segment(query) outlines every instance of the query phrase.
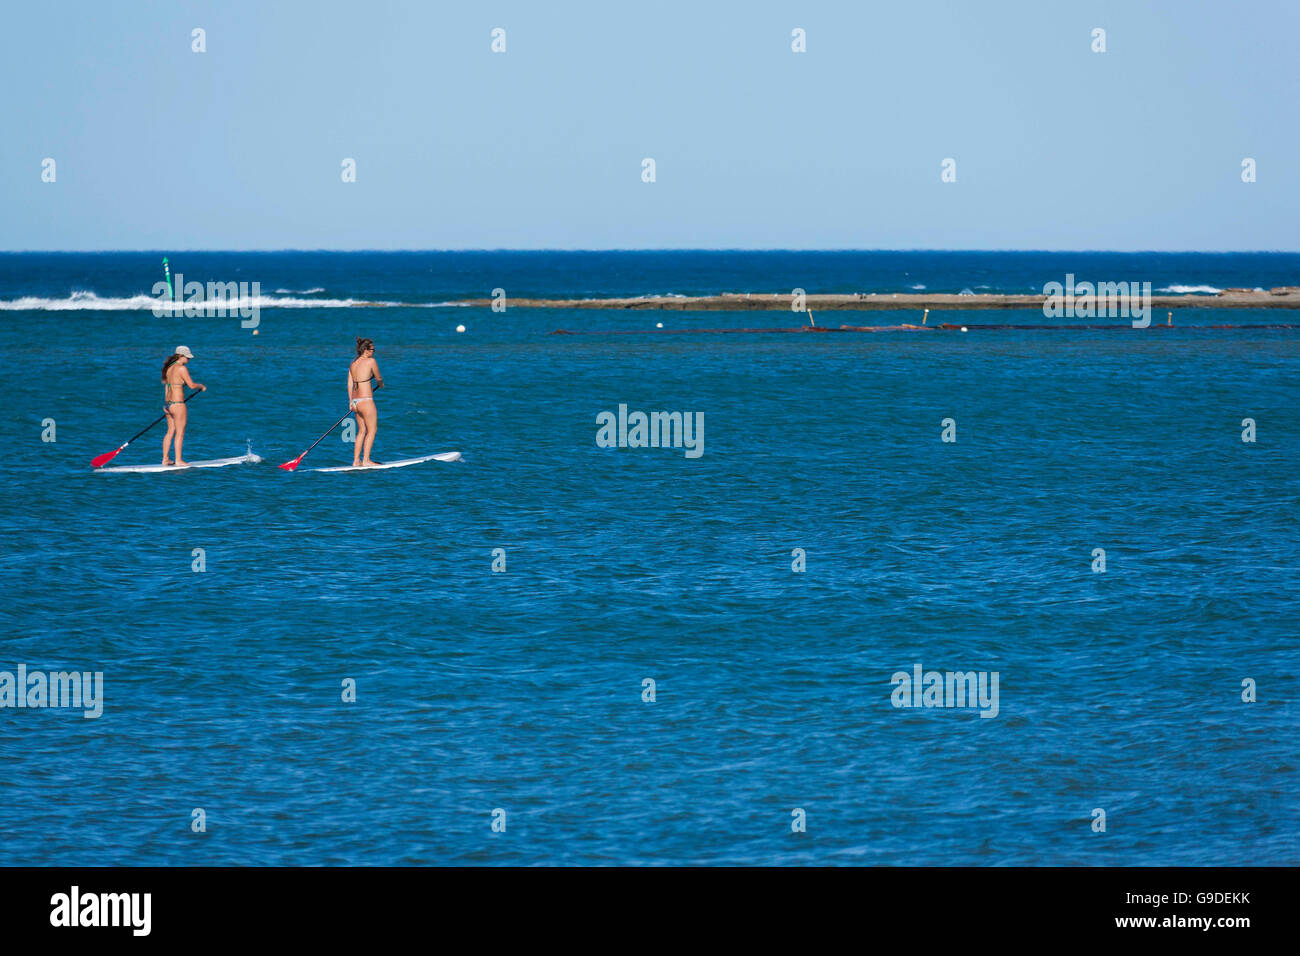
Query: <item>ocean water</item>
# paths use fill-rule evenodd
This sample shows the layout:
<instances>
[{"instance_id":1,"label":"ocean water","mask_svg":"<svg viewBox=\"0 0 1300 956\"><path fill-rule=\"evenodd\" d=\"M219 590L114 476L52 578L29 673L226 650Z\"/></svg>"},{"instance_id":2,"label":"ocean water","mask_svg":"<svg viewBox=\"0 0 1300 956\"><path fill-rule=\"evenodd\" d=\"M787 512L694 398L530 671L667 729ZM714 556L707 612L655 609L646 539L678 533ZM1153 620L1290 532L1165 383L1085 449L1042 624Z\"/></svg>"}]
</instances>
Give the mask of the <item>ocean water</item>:
<instances>
[{"instance_id":1,"label":"ocean water","mask_svg":"<svg viewBox=\"0 0 1300 956\"><path fill-rule=\"evenodd\" d=\"M513 297L568 298L649 295L714 295L724 292L788 292L797 286L811 292L1041 293L1045 282L1062 281L1073 272L1079 281L1151 281L1153 294L1190 293L1211 294L1217 288L1269 288L1300 283L1300 253L780 252L680 251L642 252L471 252L356 253L320 252L254 253L199 252L171 254L171 266L189 281L260 282L262 296L298 307L311 300L339 305L353 301L428 304L489 296L496 287ZM153 284L162 280L161 253L0 254L0 311L34 308L148 310Z\"/></svg>"},{"instance_id":2,"label":"ocean water","mask_svg":"<svg viewBox=\"0 0 1300 956\"><path fill-rule=\"evenodd\" d=\"M1072 271L1082 279L1210 288L1300 285L1300 256L863 253L685 253L171 254L172 268L197 281L252 281L295 305L263 308L256 337L235 318L155 317L142 303L160 274L161 254L0 255L0 340L13 370L0 503L4 518L2 671L102 671L104 712L0 708L0 860L12 865L539 864L1275 865L1300 863L1298 792L1300 336L1289 329L1206 329L1211 323L1296 321L1295 313L1178 310L1176 330L952 332L842 335L550 335L556 328L582 332L799 324L783 313L491 310L433 305L504 288L514 296L807 291L1034 291ZM264 464L159 475L93 474L87 465L159 414L161 360L182 342L196 353L190 371L210 389L191 402L187 458L262 454ZM372 336L388 386L379 393L378 460L460 449L464 461L361 474L319 474L305 468L349 463L352 448L334 433L292 475L278 470L340 415L355 335ZM703 413L704 450L598 447L596 414L619 408ZM922 670L998 672L998 712L892 706L893 674ZM160 427L121 453L113 465L157 461ZM914 313L835 313L834 324L916 322ZM960 313L962 322L1043 322L1035 312ZM1256 421L1257 442L1242 442L1244 418Z\"/></svg>"}]
</instances>

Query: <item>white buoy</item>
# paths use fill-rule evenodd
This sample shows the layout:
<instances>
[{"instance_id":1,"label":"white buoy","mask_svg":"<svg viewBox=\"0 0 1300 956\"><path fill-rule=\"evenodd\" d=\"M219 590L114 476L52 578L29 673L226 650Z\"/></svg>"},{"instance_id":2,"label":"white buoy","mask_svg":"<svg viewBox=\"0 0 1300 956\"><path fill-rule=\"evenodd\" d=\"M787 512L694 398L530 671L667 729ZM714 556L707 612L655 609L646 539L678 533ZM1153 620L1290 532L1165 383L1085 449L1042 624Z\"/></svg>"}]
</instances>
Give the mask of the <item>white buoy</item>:
<instances>
[{"instance_id":1,"label":"white buoy","mask_svg":"<svg viewBox=\"0 0 1300 956\"><path fill-rule=\"evenodd\" d=\"M967 327L961 327L961 331L964 333L968 331Z\"/></svg>"},{"instance_id":2,"label":"white buoy","mask_svg":"<svg viewBox=\"0 0 1300 956\"><path fill-rule=\"evenodd\" d=\"M466 327L462 324L457 326L456 330L458 333L462 333L466 331Z\"/></svg>"},{"instance_id":3,"label":"white buoy","mask_svg":"<svg viewBox=\"0 0 1300 956\"><path fill-rule=\"evenodd\" d=\"M656 327L661 329L663 328L663 324L662 322L658 322L657 324L656 322Z\"/></svg>"}]
</instances>

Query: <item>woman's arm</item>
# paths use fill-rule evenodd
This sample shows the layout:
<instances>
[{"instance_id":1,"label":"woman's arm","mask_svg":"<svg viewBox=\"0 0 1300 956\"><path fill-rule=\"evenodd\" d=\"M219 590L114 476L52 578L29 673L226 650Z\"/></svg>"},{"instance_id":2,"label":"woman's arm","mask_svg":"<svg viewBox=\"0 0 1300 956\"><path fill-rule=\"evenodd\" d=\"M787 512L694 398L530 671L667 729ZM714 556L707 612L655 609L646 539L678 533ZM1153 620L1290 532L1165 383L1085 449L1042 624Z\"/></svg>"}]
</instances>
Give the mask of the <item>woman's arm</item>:
<instances>
[{"instance_id":1,"label":"woman's arm","mask_svg":"<svg viewBox=\"0 0 1300 956\"><path fill-rule=\"evenodd\" d=\"M353 395L353 381L351 368L348 369L347 376L347 399L348 407L351 407Z\"/></svg>"},{"instance_id":2,"label":"woman's arm","mask_svg":"<svg viewBox=\"0 0 1300 956\"><path fill-rule=\"evenodd\" d=\"M206 386L202 384L194 382L187 368L183 367L182 366L181 371L184 383L192 389L196 389L200 391L206 391Z\"/></svg>"},{"instance_id":3,"label":"woman's arm","mask_svg":"<svg viewBox=\"0 0 1300 956\"><path fill-rule=\"evenodd\" d=\"M384 386L382 375L381 376L377 362L372 359L372 367L373 371L372 373L377 383L375 386L376 389L381 388Z\"/></svg>"}]
</instances>

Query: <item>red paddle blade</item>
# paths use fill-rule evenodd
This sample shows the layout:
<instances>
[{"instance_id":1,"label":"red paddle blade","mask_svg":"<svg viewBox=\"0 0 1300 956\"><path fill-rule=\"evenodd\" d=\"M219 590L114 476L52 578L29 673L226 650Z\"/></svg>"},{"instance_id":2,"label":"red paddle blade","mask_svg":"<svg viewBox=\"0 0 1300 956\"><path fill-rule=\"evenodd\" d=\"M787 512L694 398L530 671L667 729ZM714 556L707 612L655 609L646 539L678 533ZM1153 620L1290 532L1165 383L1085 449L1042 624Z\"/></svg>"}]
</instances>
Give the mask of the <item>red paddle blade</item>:
<instances>
[{"instance_id":1,"label":"red paddle blade","mask_svg":"<svg viewBox=\"0 0 1300 956\"><path fill-rule=\"evenodd\" d=\"M97 468L101 467L114 458L122 449L120 448L111 452L100 455L92 459L91 464L92 468Z\"/></svg>"},{"instance_id":2,"label":"red paddle blade","mask_svg":"<svg viewBox=\"0 0 1300 956\"><path fill-rule=\"evenodd\" d=\"M302 459L303 455L301 455L296 458L288 462L282 464L278 466L280 469L292 472L296 469Z\"/></svg>"}]
</instances>

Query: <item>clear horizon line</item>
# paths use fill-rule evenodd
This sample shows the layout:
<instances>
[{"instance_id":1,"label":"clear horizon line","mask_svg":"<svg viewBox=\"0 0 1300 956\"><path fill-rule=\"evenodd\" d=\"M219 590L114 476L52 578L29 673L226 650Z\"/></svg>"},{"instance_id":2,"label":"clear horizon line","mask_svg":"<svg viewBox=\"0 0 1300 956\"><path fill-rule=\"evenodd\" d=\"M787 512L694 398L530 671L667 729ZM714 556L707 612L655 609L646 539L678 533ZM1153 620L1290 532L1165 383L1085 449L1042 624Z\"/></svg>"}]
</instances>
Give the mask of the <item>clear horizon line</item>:
<instances>
[{"instance_id":1,"label":"clear horizon line","mask_svg":"<svg viewBox=\"0 0 1300 956\"><path fill-rule=\"evenodd\" d=\"M208 253L233 254L322 253L336 254L521 253L784 253L909 253L1092 254L1137 255L1145 254L1182 255L1272 254L1283 255L1300 254L1300 249L1091 249L943 248L909 247L890 248L846 247L789 248L777 247L665 247L636 248L616 247L563 247L541 248L529 247L399 248L395 249L374 247L340 248L315 247L239 248L176 247L172 248L68 249L0 249L0 255L88 255Z\"/></svg>"}]
</instances>

